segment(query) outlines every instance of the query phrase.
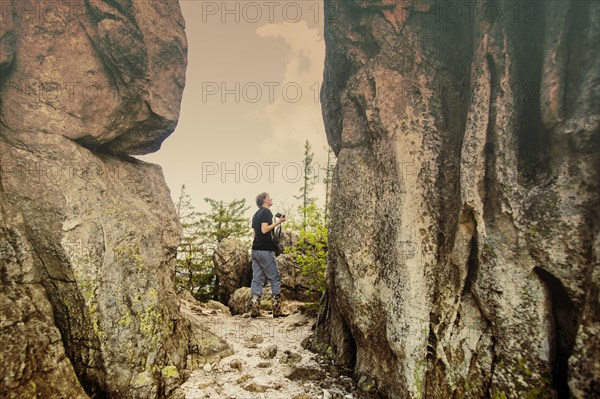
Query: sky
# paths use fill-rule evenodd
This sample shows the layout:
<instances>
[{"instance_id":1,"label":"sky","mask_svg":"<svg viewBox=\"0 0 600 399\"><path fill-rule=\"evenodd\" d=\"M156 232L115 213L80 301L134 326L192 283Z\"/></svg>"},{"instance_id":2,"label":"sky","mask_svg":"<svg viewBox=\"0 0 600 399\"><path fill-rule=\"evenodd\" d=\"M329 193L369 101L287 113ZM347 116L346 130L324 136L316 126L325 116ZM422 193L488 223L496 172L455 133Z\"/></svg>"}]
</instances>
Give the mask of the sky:
<instances>
[{"instance_id":1,"label":"sky","mask_svg":"<svg viewBox=\"0 0 600 399\"><path fill-rule=\"evenodd\" d=\"M176 201L184 184L197 210L209 211L204 197L227 201L245 198L249 207L248 218L256 211L255 196L266 190L274 200L273 212L288 211L300 202L294 198L302 183L302 161L306 139L312 144L318 180L322 182L327 158L327 144L318 93L322 84L325 50L323 35L323 3L318 0L282 1L224 1L180 0L188 42L188 63L179 123L175 131L164 141L159 152L136 157L145 161L161 165L172 199ZM324 203L324 186L319 182L314 193Z\"/></svg>"}]
</instances>

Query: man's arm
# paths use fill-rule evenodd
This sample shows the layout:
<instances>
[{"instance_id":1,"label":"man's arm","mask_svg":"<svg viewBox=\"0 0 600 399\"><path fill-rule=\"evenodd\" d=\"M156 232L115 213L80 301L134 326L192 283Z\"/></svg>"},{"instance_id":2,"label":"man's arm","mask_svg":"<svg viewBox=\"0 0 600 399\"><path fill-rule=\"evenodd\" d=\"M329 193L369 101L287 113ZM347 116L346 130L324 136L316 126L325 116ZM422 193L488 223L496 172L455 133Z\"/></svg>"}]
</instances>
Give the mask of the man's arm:
<instances>
[{"instance_id":1,"label":"man's arm","mask_svg":"<svg viewBox=\"0 0 600 399\"><path fill-rule=\"evenodd\" d=\"M265 234L271 231L277 226L282 223L286 220L286 216L285 215L280 218L275 223L269 224L266 222L261 223L261 231L264 235Z\"/></svg>"}]
</instances>

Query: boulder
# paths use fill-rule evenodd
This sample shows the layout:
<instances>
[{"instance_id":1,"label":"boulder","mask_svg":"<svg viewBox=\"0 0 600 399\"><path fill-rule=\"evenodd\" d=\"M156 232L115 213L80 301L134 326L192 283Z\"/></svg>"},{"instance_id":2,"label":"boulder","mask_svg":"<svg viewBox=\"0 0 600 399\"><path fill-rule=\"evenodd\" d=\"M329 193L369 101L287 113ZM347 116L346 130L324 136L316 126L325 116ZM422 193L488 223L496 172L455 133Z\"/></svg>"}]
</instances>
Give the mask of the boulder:
<instances>
[{"instance_id":1,"label":"boulder","mask_svg":"<svg viewBox=\"0 0 600 399\"><path fill-rule=\"evenodd\" d=\"M78 4L40 3L32 18L30 3L14 0L6 0L3 9L16 11L0 26L0 67L8 72L2 74L3 103L0 112L4 130L20 132L37 132L50 135L61 135L97 152L106 152L124 154L145 154L159 150L163 140L171 134L177 125L187 62L187 42L184 30L185 23L177 0L156 1L132 0L120 2L101 0Z\"/></svg>"},{"instance_id":2,"label":"boulder","mask_svg":"<svg viewBox=\"0 0 600 399\"><path fill-rule=\"evenodd\" d=\"M259 356L265 359L271 359L275 357L278 349L276 344L272 344L260 349L259 354Z\"/></svg>"},{"instance_id":3,"label":"boulder","mask_svg":"<svg viewBox=\"0 0 600 399\"><path fill-rule=\"evenodd\" d=\"M290 231L284 230L282 234L282 243L285 249L286 248L291 248L295 247L298 241L298 235L295 233Z\"/></svg>"},{"instance_id":4,"label":"boulder","mask_svg":"<svg viewBox=\"0 0 600 399\"><path fill-rule=\"evenodd\" d=\"M251 298L252 296L250 287L243 287L238 289L237 289L231 297L228 305L232 315L239 315L250 312L251 302ZM270 284L264 288L262 293L261 300L261 309L271 310L270 304L271 302L271 293Z\"/></svg>"},{"instance_id":5,"label":"boulder","mask_svg":"<svg viewBox=\"0 0 600 399\"><path fill-rule=\"evenodd\" d=\"M292 352L288 350L285 350L284 353L279 360L281 364L294 364L299 362L302 360L302 356L296 352Z\"/></svg>"},{"instance_id":6,"label":"boulder","mask_svg":"<svg viewBox=\"0 0 600 399\"><path fill-rule=\"evenodd\" d=\"M250 311L251 291L250 287L243 287L236 290L229 300L228 305L232 315L240 315L246 313Z\"/></svg>"},{"instance_id":7,"label":"boulder","mask_svg":"<svg viewBox=\"0 0 600 399\"><path fill-rule=\"evenodd\" d=\"M282 295L287 299L302 301L314 301L319 299L320 295L317 284L312 280L313 276L303 274L301 269L295 259L295 254L282 254L277 259L278 266L281 277L281 285Z\"/></svg>"},{"instance_id":8,"label":"boulder","mask_svg":"<svg viewBox=\"0 0 600 399\"><path fill-rule=\"evenodd\" d=\"M249 286L252 278L252 271L249 250L247 246L241 240L225 238L219 244L213 255L214 271L217 278L218 292L219 299L222 303L227 304L235 290L242 287Z\"/></svg>"}]
</instances>

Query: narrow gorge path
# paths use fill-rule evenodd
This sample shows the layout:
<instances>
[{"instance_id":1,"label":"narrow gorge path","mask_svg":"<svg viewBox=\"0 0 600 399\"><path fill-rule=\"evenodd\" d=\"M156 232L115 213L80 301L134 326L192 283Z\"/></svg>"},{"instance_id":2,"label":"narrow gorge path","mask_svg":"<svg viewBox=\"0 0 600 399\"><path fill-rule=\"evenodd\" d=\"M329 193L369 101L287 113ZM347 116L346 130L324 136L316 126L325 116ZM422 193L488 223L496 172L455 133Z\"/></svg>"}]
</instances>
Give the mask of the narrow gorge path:
<instances>
[{"instance_id":1,"label":"narrow gorge path","mask_svg":"<svg viewBox=\"0 0 600 399\"><path fill-rule=\"evenodd\" d=\"M233 354L206 364L193 371L190 377L181 387L186 399L221 399L357 399L353 380L349 377L341 374L327 361L320 356L302 347L302 342L310 336L315 319L299 310L303 304L298 302L284 302L283 310L291 314L287 317L274 319L270 312L263 310L261 317L253 319L245 315L232 316L220 310L208 308L199 303L188 303L183 305L183 311L200 323L211 332L226 341L233 350Z\"/></svg>"}]
</instances>

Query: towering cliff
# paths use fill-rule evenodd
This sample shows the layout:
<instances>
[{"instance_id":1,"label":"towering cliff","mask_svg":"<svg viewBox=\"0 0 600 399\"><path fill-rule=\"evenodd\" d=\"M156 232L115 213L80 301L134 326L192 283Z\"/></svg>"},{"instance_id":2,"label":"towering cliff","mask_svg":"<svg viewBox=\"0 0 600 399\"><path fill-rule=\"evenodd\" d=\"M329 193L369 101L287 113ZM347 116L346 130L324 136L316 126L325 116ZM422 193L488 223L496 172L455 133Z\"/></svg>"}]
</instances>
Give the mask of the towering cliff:
<instances>
[{"instance_id":1,"label":"towering cliff","mask_svg":"<svg viewBox=\"0 0 600 399\"><path fill-rule=\"evenodd\" d=\"M338 363L352 368L361 388L392 398L587 398L600 396L600 308L598 303L600 242L599 234L600 126L599 3L590 1L464 2L334 0L325 2L326 62L321 96L328 140L338 157L331 203L330 254L326 295L313 346L332 355Z\"/></svg>"},{"instance_id":2,"label":"towering cliff","mask_svg":"<svg viewBox=\"0 0 600 399\"><path fill-rule=\"evenodd\" d=\"M154 398L167 396L181 383L189 348L195 345L189 321L181 316L172 278L181 229L160 167L128 156L156 151L176 126L185 78L188 49L178 0L111 0L56 2L10 0L3 5L0 33L0 251L1 305L0 396L8 398L37 397L79 397Z\"/></svg>"}]
</instances>

